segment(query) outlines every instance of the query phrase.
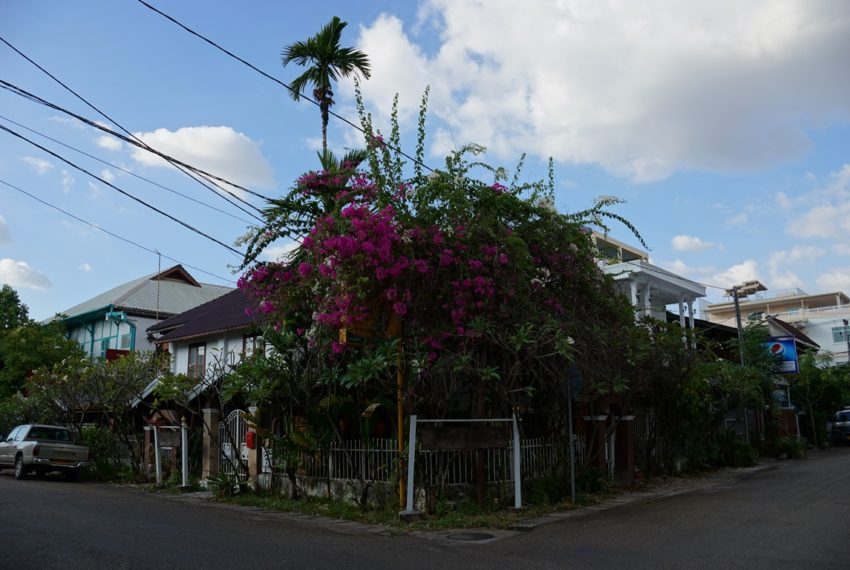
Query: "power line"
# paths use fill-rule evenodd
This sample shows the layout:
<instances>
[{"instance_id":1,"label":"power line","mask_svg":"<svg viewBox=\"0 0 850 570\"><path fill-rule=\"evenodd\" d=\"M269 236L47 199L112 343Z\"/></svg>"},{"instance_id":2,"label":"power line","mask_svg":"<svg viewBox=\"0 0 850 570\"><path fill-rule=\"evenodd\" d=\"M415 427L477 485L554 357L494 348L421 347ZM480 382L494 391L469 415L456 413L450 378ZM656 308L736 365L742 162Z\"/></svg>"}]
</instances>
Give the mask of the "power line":
<instances>
[{"instance_id":1,"label":"power line","mask_svg":"<svg viewBox=\"0 0 850 570\"><path fill-rule=\"evenodd\" d=\"M118 133L107 127L44 99L17 86L5 80L0 80L0 87L23 98L66 114L92 127L109 134L127 143L159 156L179 169L185 168L207 179L219 189L257 211L261 213L261 210L233 193L212 181L211 178L216 178L230 185L248 192L257 194L250 190L204 171L154 149L143 143L139 143L134 139ZM262 219L237 204L232 202L199 179L191 177L203 186L247 214L262 222Z\"/></svg>"},{"instance_id":2,"label":"power line","mask_svg":"<svg viewBox=\"0 0 850 570\"><path fill-rule=\"evenodd\" d=\"M5 131L14 136L29 143L74 168L84 173L148 208L162 215L183 226L191 231L200 235L227 249L236 255L244 257L243 253L202 231L182 220L162 210L127 192L58 154L14 131L5 126L0 125L0 130Z\"/></svg>"},{"instance_id":3,"label":"power line","mask_svg":"<svg viewBox=\"0 0 850 570\"><path fill-rule=\"evenodd\" d=\"M123 237L100 226L77 216L34 195L0 178L0 182L8 187L24 194L35 200L76 220L145 251L156 254L189 268L226 282L235 283L232 279L226 278L202 269L168 256L156 250L144 246L128 238Z\"/></svg>"},{"instance_id":4,"label":"power line","mask_svg":"<svg viewBox=\"0 0 850 570\"><path fill-rule=\"evenodd\" d=\"M212 181L211 178L240 189L268 201L265 196L221 178L213 176L208 173L193 168L164 154L158 152L148 145L119 123L79 94L28 56L14 46L0 35L0 40L19 55L60 85L69 92L92 109L115 125L135 141L137 146L160 156L212 192L216 191L183 169L188 168L194 172L201 175L218 188L240 201L254 208L259 212L260 210L238 196Z\"/></svg>"},{"instance_id":5,"label":"power line","mask_svg":"<svg viewBox=\"0 0 850 570\"><path fill-rule=\"evenodd\" d=\"M261 75L283 87L293 93L297 92L294 88L260 69L246 60L228 50L220 45L153 6L144 0L138 0L139 3L168 20L192 35L193 35L234 59L245 65ZM382 141L383 145L410 160L430 172L434 172L434 169L406 153L400 148ZM359 131L368 137L372 136L367 133L363 128L350 120L328 109L328 114ZM307 101L320 108L322 107L317 101L305 95L299 93L299 98Z\"/></svg>"},{"instance_id":6,"label":"power line","mask_svg":"<svg viewBox=\"0 0 850 570\"><path fill-rule=\"evenodd\" d=\"M254 224L249 220L245 219L207 203L175 190L168 187L115 164L102 159L87 152L49 136L39 131L26 126L0 114L0 118L8 122L55 143L124 173L153 185L198 204L248 224Z\"/></svg>"}]
</instances>

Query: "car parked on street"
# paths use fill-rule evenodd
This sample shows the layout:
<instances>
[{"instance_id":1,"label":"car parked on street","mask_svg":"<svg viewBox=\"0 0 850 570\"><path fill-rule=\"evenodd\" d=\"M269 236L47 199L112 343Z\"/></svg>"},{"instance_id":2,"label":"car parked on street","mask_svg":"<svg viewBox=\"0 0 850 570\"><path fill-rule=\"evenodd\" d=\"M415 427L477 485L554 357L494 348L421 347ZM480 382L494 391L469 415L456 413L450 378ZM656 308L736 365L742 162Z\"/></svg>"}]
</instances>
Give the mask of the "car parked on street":
<instances>
[{"instance_id":1,"label":"car parked on street","mask_svg":"<svg viewBox=\"0 0 850 570\"><path fill-rule=\"evenodd\" d=\"M88 447L73 444L72 434L66 427L37 424L26 424L15 427L4 441L0 441L0 469L13 468L17 479L24 479L31 471L40 477L52 471L61 471L68 481L74 481L78 478L80 470L89 464L89 451Z\"/></svg>"},{"instance_id":2,"label":"car parked on street","mask_svg":"<svg viewBox=\"0 0 850 570\"><path fill-rule=\"evenodd\" d=\"M830 438L833 444L841 444L845 445L850 444L850 409L845 409L840 411L836 412L830 426Z\"/></svg>"}]
</instances>

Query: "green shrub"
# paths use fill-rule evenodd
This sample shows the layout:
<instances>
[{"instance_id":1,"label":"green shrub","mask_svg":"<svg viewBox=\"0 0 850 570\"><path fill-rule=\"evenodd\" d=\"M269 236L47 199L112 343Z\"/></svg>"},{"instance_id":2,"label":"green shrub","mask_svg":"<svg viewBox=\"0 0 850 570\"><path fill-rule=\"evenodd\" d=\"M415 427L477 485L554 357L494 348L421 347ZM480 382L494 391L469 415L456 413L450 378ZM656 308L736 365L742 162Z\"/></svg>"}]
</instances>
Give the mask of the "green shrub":
<instances>
[{"instance_id":1,"label":"green shrub","mask_svg":"<svg viewBox=\"0 0 850 570\"><path fill-rule=\"evenodd\" d=\"M82 443L88 447L92 458L89 468L90 472L97 478L106 479L114 479L120 471L119 448L117 437L108 428L98 427L88 427L83 429L82 436Z\"/></svg>"}]
</instances>

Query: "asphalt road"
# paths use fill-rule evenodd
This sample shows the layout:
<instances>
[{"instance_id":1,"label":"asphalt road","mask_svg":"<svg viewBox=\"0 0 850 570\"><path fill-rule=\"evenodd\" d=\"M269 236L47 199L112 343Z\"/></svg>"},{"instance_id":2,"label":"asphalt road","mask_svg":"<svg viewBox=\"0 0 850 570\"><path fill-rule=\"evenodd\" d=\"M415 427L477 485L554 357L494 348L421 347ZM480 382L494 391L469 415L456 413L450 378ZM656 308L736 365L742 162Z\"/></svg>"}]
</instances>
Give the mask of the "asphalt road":
<instances>
[{"instance_id":1,"label":"asphalt road","mask_svg":"<svg viewBox=\"0 0 850 570\"><path fill-rule=\"evenodd\" d=\"M104 485L47 480L15 481L8 470L0 473L0 568L396 568L850 568L850 449L834 449L803 461L781 462L774 467L727 482L654 501L628 505L569 519L524 533L497 533L497 539L483 544L447 540L444 536L389 536L378 529L362 525L252 510Z\"/></svg>"}]
</instances>

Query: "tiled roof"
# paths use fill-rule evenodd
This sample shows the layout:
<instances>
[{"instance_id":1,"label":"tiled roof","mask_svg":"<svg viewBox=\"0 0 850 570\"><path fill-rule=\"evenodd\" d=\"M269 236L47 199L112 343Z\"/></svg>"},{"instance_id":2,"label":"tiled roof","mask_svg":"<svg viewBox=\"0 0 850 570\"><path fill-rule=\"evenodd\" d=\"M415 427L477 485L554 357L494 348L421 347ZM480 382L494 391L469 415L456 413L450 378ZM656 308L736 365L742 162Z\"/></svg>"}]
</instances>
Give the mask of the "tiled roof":
<instances>
[{"instance_id":1,"label":"tiled roof","mask_svg":"<svg viewBox=\"0 0 850 570\"><path fill-rule=\"evenodd\" d=\"M175 315L214 299L232 290L232 288L218 285L199 283L192 278L179 264L160 273L144 276L118 286L61 312L71 318L112 305L118 310L125 310L131 313L141 313L153 315L158 312L161 316Z\"/></svg>"},{"instance_id":2,"label":"tiled roof","mask_svg":"<svg viewBox=\"0 0 850 570\"><path fill-rule=\"evenodd\" d=\"M161 336L155 338L155 342L162 342L197 337L228 330L248 328L261 321L261 316L254 314L246 315L246 307L250 306L250 301L241 290L236 289L216 299L165 320L146 329L150 333L161 333Z\"/></svg>"}]
</instances>

